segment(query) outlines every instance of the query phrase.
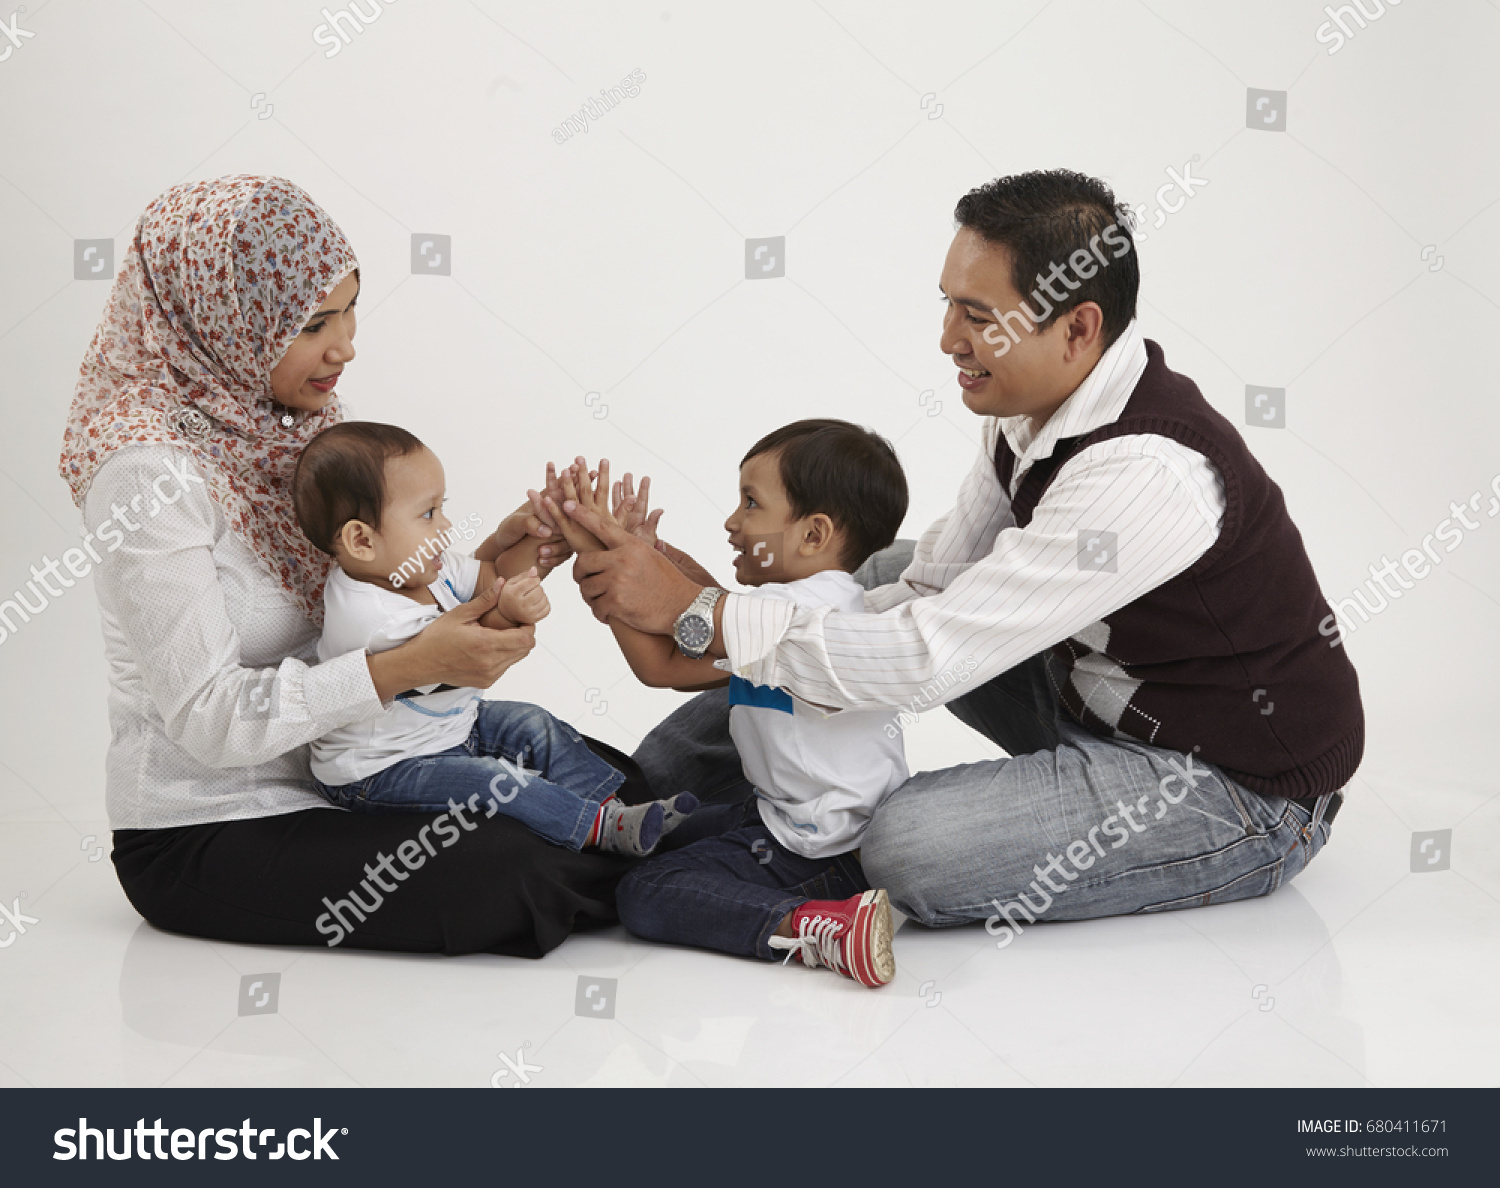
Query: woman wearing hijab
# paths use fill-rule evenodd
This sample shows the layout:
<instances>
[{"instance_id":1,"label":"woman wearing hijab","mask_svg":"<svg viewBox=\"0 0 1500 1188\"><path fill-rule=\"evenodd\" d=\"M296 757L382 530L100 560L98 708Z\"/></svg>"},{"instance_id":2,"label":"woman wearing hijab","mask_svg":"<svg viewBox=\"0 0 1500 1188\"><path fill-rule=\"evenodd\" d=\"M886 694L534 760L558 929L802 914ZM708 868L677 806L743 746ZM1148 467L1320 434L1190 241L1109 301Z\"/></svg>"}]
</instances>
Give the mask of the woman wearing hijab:
<instances>
[{"instance_id":1,"label":"woman wearing hijab","mask_svg":"<svg viewBox=\"0 0 1500 1188\"><path fill-rule=\"evenodd\" d=\"M375 717L405 689L440 683L487 688L533 647L533 628L494 631L476 622L495 602L498 586L438 619L409 643L374 656L360 650L316 664L323 585L332 562L301 537L288 489L298 453L319 431L344 419L334 388L353 352L358 263L341 230L301 189L279 178L236 176L173 187L145 210L82 366L59 461L89 533L110 678L107 795L117 873L130 902L154 926L229 941L540 956L560 943L575 925L615 920L612 889L628 866L621 858L551 846L511 818L453 808L448 814L355 814L334 809L312 788L307 743L331 730ZM494 534L502 547L547 528L521 509ZM560 540L543 551L554 566L567 555Z\"/></svg>"}]
</instances>

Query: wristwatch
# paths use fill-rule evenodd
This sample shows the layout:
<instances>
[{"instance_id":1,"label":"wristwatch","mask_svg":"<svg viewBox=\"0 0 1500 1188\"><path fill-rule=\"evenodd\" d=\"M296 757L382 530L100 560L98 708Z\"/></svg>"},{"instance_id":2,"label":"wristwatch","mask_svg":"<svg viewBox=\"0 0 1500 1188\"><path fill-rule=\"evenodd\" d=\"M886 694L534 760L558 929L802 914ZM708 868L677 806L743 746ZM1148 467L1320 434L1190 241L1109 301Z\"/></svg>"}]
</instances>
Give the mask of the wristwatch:
<instances>
[{"instance_id":1,"label":"wristwatch","mask_svg":"<svg viewBox=\"0 0 1500 1188\"><path fill-rule=\"evenodd\" d=\"M716 587L705 587L688 607L674 622L672 637L683 655L692 659L701 659L714 638L714 607L726 591Z\"/></svg>"}]
</instances>

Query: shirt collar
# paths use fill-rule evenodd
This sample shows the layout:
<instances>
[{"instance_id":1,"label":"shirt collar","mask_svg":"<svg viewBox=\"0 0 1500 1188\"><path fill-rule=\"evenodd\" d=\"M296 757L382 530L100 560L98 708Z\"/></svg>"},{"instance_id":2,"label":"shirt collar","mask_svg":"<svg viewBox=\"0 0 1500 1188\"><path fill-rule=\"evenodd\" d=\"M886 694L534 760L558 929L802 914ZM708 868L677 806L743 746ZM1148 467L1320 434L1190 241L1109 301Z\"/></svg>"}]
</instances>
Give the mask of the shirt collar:
<instances>
[{"instance_id":1,"label":"shirt collar","mask_svg":"<svg viewBox=\"0 0 1500 1188\"><path fill-rule=\"evenodd\" d=\"M1053 414L1033 438L1031 418L1025 415L997 418L997 424L1017 458L1016 477L1036 461L1050 457L1058 440L1084 435L1112 422L1120 416L1147 364L1147 353L1137 320L1133 319L1119 338L1102 356L1090 373Z\"/></svg>"}]
</instances>

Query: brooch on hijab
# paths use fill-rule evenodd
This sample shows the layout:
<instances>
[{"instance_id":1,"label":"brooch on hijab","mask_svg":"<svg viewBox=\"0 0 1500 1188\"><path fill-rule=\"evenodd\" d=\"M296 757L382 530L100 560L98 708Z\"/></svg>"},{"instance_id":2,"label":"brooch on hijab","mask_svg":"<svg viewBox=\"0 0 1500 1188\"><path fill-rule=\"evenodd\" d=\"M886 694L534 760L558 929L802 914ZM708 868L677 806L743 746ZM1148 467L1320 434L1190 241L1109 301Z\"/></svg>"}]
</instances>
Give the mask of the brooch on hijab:
<instances>
[{"instance_id":1,"label":"brooch on hijab","mask_svg":"<svg viewBox=\"0 0 1500 1188\"><path fill-rule=\"evenodd\" d=\"M180 411L176 418L176 426L183 435L195 441L200 441L210 435L212 425L210 419L198 409L190 406Z\"/></svg>"}]
</instances>

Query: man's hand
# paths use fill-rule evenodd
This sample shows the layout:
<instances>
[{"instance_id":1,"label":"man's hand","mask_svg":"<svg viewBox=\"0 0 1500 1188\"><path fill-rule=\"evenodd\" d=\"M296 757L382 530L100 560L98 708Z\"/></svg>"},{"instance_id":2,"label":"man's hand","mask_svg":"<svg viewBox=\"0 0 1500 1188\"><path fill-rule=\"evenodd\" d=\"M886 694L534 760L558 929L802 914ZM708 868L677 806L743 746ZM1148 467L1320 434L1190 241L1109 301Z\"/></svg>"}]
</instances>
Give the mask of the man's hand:
<instances>
[{"instance_id":1,"label":"man's hand","mask_svg":"<svg viewBox=\"0 0 1500 1188\"><path fill-rule=\"evenodd\" d=\"M683 574L667 557L624 529L621 525L574 501L567 501L561 510L602 543L602 551L579 551L572 573L595 618L603 622L617 620L640 631L660 635L669 635L676 620L703 588Z\"/></svg>"},{"instance_id":2,"label":"man's hand","mask_svg":"<svg viewBox=\"0 0 1500 1188\"><path fill-rule=\"evenodd\" d=\"M498 612L513 623L521 625L538 623L550 613L550 603L541 585L541 578L535 566L525 574L511 579L502 588L497 605Z\"/></svg>"},{"instance_id":3,"label":"man's hand","mask_svg":"<svg viewBox=\"0 0 1500 1188\"><path fill-rule=\"evenodd\" d=\"M656 541L655 548L664 555L687 577L701 586L714 586L727 589L710 574L689 555L664 541Z\"/></svg>"},{"instance_id":4,"label":"man's hand","mask_svg":"<svg viewBox=\"0 0 1500 1188\"><path fill-rule=\"evenodd\" d=\"M609 511L607 495L609 488L609 464L607 459L601 459L598 471L590 471L585 460L581 456L558 477L563 499L555 500L549 496L543 501L550 514L554 516L568 542L577 552L598 551L607 547L595 533L591 532L563 511L563 506L570 503L594 514L603 522L616 527L621 526ZM597 483L591 487L589 479L597 478Z\"/></svg>"}]
</instances>

